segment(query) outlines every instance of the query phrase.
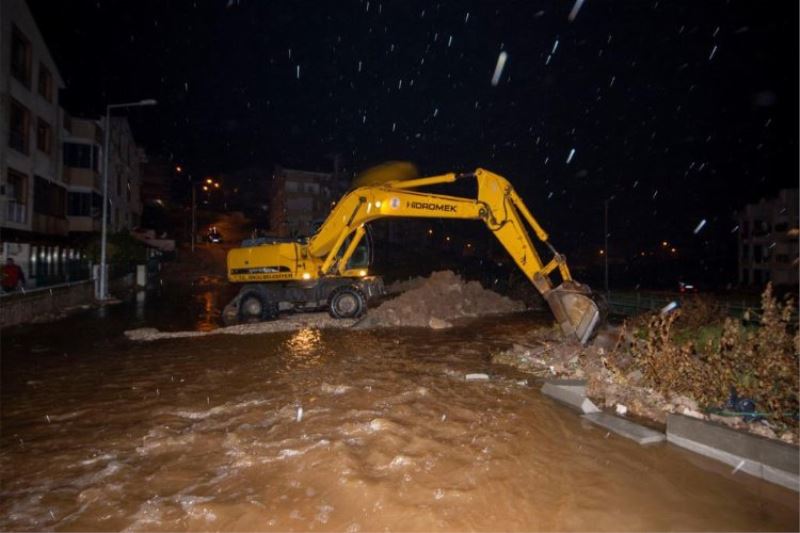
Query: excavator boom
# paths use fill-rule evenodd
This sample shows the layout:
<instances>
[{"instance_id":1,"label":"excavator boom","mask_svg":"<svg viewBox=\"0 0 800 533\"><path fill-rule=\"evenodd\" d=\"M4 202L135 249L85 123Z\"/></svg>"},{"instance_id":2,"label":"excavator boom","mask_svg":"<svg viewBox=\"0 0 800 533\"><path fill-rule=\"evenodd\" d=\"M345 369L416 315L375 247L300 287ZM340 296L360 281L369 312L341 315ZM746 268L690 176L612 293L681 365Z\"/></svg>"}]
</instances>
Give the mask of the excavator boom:
<instances>
[{"instance_id":1,"label":"excavator boom","mask_svg":"<svg viewBox=\"0 0 800 533\"><path fill-rule=\"evenodd\" d=\"M573 280L565 258L551 245L547 234L506 179L487 170L478 169L471 173L457 175L453 173L417 179L390 181L376 185L366 185L350 191L337 203L324 223L305 244L289 243L266 245L267 249L233 249L228 256L229 278L233 281L272 281L292 279L306 280L364 276L365 270L354 272L349 262L365 232L364 225L377 218L433 218L481 220L504 247L517 265L547 301L563 331L585 343L591 336L600 320L600 313L588 287ZM477 198L466 198L420 191L422 187L455 182L462 179L476 179L478 186ZM553 256L545 264L534 245L529 229ZM550 277L557 269L562 282L555 287ZM269 257L267 265L259 261L259 256Z\"/></svg>"}]
</instances>

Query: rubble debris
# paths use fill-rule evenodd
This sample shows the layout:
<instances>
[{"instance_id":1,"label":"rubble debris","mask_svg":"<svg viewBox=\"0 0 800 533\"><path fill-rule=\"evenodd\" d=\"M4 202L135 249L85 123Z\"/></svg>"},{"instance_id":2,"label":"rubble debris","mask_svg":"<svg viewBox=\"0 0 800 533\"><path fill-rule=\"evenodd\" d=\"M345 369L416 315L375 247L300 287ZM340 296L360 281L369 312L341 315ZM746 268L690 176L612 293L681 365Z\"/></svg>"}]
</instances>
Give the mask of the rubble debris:
<instances>
[{"instance_id":1,"label":"rubble debris","mask_svg":"<svg viewBox=\"0 0 800 533\"><path fill-rule=\"evenodd\" d=\"M283 316L278 320L246 324L240 324L203 332L196 331L163 332L153 328L140 328L126 331L124 336L133 341L151 341L165 339L196 337L225 334L232 335L244 335L295 331L305 328L327 329L332 328L349 328L357 321L353 319L334 319L326 313L303 313Z\"/></svg>"},{"instance_id":2,"label":"rubble debris","mask_svg":"<svg viewBox=\"0 0 800 533\"><path fill-rule=\"evenodd\" d=\"M387 289L390 293L404 291L396 297L369 311L367 315L356 327L362 329L377 327L419 327L437 329L449 327L450 321L461 318L474 317L491 314L509 313L524 310L524 304L485 289L476 281L467 282L451 271L433 272L428 278L418 278L393 284Z\"/></svg>"}]
</instances>

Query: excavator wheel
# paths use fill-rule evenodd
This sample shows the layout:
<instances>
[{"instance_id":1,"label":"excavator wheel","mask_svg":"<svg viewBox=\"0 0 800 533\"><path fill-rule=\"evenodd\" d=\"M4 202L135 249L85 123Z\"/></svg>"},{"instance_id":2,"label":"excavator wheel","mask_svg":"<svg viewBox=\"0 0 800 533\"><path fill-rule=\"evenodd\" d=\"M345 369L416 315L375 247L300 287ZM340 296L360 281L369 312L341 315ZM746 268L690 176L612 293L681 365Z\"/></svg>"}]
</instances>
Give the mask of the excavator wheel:
<instances>
[{"instance_id":1,"label":"excavator wheel","mask_svg":"<svg viewBox=\"0 0 800 533\"><path fill-rule=\"evenodd\" d=\"M367 305L365 295L357 288L351 285L344 285L333 290L329 297L329 314L333 317L338 319L351 318L357 318L363 315L366 311Z\"/></svg>"},{"instance_id":2,"label":"excavator wheel","mask_svg":"<svg viewBox=\"0 0 800 533\"><path fill-rule=\"evenodd\" d=\"M278 314L278 307L277 303L269 301L266 296L256 291L251 291L246 293L240 298L239 309L239 322L259 321L277 318Z\"/></svg>"}]
</instances>

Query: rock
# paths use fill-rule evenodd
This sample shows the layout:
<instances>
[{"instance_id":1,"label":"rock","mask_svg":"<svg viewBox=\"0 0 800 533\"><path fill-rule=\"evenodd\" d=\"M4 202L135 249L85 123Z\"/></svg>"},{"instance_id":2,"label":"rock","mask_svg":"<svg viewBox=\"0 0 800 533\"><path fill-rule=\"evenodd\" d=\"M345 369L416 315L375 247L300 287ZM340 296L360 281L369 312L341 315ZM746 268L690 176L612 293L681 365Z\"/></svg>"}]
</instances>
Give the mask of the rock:
<instances>
[{"instance_id":1,"label":"rock","mask_svg":"<svg viewBox=\"0 0 800 533\"><path fill-rule=\"evenodd\" d=\"M428 322L428 326L432 329L443 329L447 328L452 327L451 323L445 320L440 319L435 317L431 317Z\"/></svg>"},{"instance_id":2,"label":"rock","mask_svg":"<svg viewBox=\"0 0 800 533\"><path fill-rule=\"evenodd\" d=\"M703 419L705 418L704 414L696 410L693 410L683 407L677 410L684 415L694 418L699 419Z\"/></svg>"},{"instance_id":3,"label":"rock","mask_svg":"<svg viewBox=\"0 0 800 533\"><path fill-rule=\"evenodd\" d=\"M640 384L643 378L643 373L639 370L634 370L625 375L628 382L632 385L636 386Z\"/></svg>"},{"instance_id":4,"label":"rock","mask_svg":"<svg viewBox=\"0 0 800 533\"><path fill-rule=\"evenodd\" d=\"M465 375L465 380L469 382L472 381L487 381L490 379L488 375L484 373L473 373Z\"/></svg>"}]
</instances>

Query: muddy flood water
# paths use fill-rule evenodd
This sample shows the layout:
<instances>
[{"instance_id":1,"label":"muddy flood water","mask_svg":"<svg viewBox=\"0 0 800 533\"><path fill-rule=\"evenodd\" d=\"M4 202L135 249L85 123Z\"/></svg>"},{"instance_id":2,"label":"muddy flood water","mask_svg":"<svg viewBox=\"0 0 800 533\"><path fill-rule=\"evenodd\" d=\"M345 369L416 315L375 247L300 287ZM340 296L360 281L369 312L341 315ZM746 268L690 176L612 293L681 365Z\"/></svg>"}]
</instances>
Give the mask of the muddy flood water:
<instances>
[{"instance_id":1,"label":"muddy flood water","mask_svg":"<svg viewBox=\"0 0 800 533\"><path fill-rule=\"evenodd\" d=\"M639 530L798 530L798 495L664 443L645 448L582 421L577 415L540 394L538 383L511 369L489 364L490 351L505 348L537 317L527 314L478 320L451 330L302 331L252 336L218 336L136 343L124 339L123 330L151 323L145 310L134 302L101 312L91 311L57 323L9 330L2 337L2 408L0 526L3 530L220 530L224 531ZM488 373L490 381L466 382L465 373Z\"/></svg>"}]
</instances>

